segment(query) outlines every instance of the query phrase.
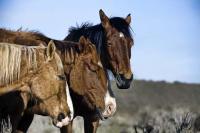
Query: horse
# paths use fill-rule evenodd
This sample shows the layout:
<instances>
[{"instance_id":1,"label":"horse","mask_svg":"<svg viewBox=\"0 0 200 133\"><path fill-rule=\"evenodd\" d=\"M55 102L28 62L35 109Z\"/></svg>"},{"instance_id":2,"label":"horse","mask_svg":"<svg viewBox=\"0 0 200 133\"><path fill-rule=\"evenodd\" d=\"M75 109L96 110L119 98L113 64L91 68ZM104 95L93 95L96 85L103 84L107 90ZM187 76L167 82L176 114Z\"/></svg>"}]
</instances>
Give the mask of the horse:
<instances>
[{"instance_id":1,"label":"horse","mask_svg":"<svg viewBox=\"0 0 200 133\"><path fill-rule=\"evenodd\" d=\"M116 83L119 89L128 89L130 86L131 82L133 79L133 75L131 69L130 63L131 53L131 47L133 46L134 42L131 32L131 26L130 28L131 19L131 15L129 14L124 18L120 17L116 17L108 18L101 8L99 14L101 22L100 24L94 25L87 23L82 24L82 26L75 27L71 27L69 30L69 34L65 38L64 40L69 41L78 41L80 37L82 35L90 39L92 43L96 46L97 50L100 55L102 63L104 67L112 72L114 76L115 77Z\"/></svg>"},{"instance_id":2,"label":"horse","mask_svg":"<svg viewBox=\"0 0 200 133\"><path fill-rule=\"evenodd\" d=\"M79 43L74 43L74 42L54 40L57 50L57 52L60 56L63 63L64 67L65 74L68 82L73 103L75 116L81 115L86 119L91 121L86 123L92 127L88 128L85 128L85 130L93 130L94 126L91 126L94 121L95 120L100 118L103 119L112 115L112 112L109 111L111 105L116 104L115 101L110 101L110 95L107 89L107 79L99 57L97 54L95 46L87 39L83 37L79 38ZM47 42L52 39L45 36L39 33L33 32L28 32L27 36L21 37L19 40L19 35L24 33L20 31L14 33L18 35L11 35L10 31L6 30L2 31L0 30L0 36L2 32L5 37L20 42L24 40L22 39L26 39L25 44L23 45L27 45L32 41L25 38L31 38L32 40L36 40L41 43L42 42ZM33 115L29 112L24 115L18 129L22 131L26 132L33 119ZM71 122L67 130L70 131L71 129L72 123ZM64 127L61 131L66 130Z\"/></svg>"},{"instance_id":3,"label":"horse","mask_svg":"<svg viewBox=\"0 0 200 133\"><path fill-rule=\"evenodd\" d=\"M9 115L11 119L13 133L16 129L19 121L25 109L27 109L30 105L30 103L37 104L38 108L35 112L36 113L51 116L54 126L61 127L68 124L70 119L70 113L69 108L67 104L66 85L66 80L61 79L60 77L65 77L62 62L59 56L56 52L56 48L54 43L51 40L47 46L48 47L36 46L24 46L12 43L11 44L8 39L7 42L1 42L0 45L0 103L1 101L0 110L0 119L2 120Z\"/></svg>"}]
</instances>

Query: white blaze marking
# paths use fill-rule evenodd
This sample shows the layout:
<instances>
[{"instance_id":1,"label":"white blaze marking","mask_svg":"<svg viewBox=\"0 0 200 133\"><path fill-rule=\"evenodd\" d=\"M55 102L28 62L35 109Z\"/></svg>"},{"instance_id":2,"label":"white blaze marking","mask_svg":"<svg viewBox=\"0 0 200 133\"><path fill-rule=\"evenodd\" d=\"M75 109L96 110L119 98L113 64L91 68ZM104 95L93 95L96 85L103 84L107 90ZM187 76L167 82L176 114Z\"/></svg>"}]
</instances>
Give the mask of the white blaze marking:
<instances>
[{"instance_id":1,"label":"white blaze marking","mask_svg":"<svg viewBox=\"0 0 200 133\"><path fill-rule=\"evenodd\" d=\"M120 36L121 38L125 36L124 35L121 31L119 34L119 38Z\"/></svg>"},{"instance_id":2,"label":"white blaze marking","mask_svg":"<svg viewBox=\"0 0 200 133\"><path fill-rule=\"evenodd\" d=\"M66 91L67 99L67 103L69 107L70 113L70 118L71 116L70 120L72 120L74 116L74 110L72 101L69 91L69 87L67 83L66 84ZM66 118L65 117L65 119L66 119Z\"/></svg>"},{"instance_id":3,"label":"white blaze marking","mask_svg":"<svg viewBox=\"0 0 200 133\"><path fill-rule=\"evenodd\" d=\"M115 113L116 109L116 99L110 95L109 91L107 91L105 97L105 106L106 108L103 114L105 114L107 116L111 116ZM108 106L112 106L111 110L108 110L110 109L106 107L110 107Z\"/></svg>"},{"instance_id":4,"label":"white blaze marking","mask_svg":"<svg viewBox=\"0 0 200 133\"><path fill-rule=\"evenodd\" d=\"M66 84L66 91L67 99L67 103L69 107L70 113L70 119L68 116L63 119L62 120L61 122L57 122L56 126L60 128L64 126L69 124L70 120L71 122L74 116L74 112L72 100L69 92L69 88L67 82Z\"/></svg>"},{"instance_id":5,"label":"white blaze marking","mask_svg":"<svg viewBox=\"0 0 200 133\"><path fill-rule=\"evenodd\" d=\"M59 122L55 125L60 128L63 126L62 122Z\"/></svg>"}]
</instances>

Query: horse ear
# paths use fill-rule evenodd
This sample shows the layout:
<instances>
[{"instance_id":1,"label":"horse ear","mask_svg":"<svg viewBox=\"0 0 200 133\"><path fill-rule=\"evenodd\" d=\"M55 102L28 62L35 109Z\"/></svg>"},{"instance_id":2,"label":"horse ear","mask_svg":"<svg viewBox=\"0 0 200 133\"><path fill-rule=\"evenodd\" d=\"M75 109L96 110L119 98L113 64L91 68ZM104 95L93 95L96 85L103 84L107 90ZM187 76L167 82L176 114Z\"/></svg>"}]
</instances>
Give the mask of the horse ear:
<instances>
[{"instance_id":1,"label":"horse ear","mask_svg":"<svg viewBox=\"0 0 200 133\"><path fill-rule=\"evenodd\" d=\"M132 23L131 22L131 14L128 14L126 18L125 19L125 20L127 23L128 24Z\"/></svg>"},{"instance_id":2,"label":"horse ear","mask_svg":"<svg viewBox=\"0 0 200 133\"><path fill-rule=\"evenodd\" d=\"M86 49L88 45L88 43L87 39L83 36L81 36L79 40L80 46L80 48L79 48L81 52L82 52L86 51Z\"/></svg>"},{"instance_id":3,"label":"horse ear","mask_svg":"<svg viewBox=\"0 0 200 133\"><path fill-rule=\"evenodd\" d=\"M79 40L79 42L81 45L85 45L87 42L86 38L83 36L81 36Z\"/></svg>"},{"instance_id":4,"label":"horse ear","mask_svg":"<svg viewBox=\"0 0 200 133\"><path fill-rule=\"evenodd\" d=\"M87 42L89 45L91 51L95 56L96 53L92 50L95 49L96 51L96 46L93 44L89 38L87 38Z\"/></svg>"},{"instance_id":5,"label":"horse ear","mask_svg":"<svg viewBox=\"0 0 200 133\"><path fill-rule=\"evenodd\" d=\"M106 29L110 28L111 26L109 19L103 11L101 8L99 11L99 14L102 26Z\"/></svg>"},{"instance_id":6,"label":"horse ear","mask_svg":"<svg viewBox=\"0 0 200 133\"><path fill-rule=\"evenodd\" d=\"M54 56L56 51L56 47L53 41L52 39L48 44L47 49L47 54L46 52L48 60L51 60Z\"/></svg>"}]
</instances>

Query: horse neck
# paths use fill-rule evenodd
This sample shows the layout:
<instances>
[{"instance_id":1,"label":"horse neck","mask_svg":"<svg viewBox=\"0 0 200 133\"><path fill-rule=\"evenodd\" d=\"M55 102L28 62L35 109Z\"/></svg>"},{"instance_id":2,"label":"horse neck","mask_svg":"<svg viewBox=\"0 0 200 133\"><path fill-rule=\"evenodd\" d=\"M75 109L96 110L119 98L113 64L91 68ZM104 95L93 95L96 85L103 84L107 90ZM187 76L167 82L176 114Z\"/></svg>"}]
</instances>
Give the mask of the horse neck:
<instances>
[{"instance_id":1,"label":"horse neck","mask_svg":"<svg viewBox=\"0 0 200 133\"><path fill-rule=\"evenodd\" d=\"M25 75L29 75L28 76L35 72L36 70L37 72L37 67L42 65L41 64L42 61L39 62L38 56L40 55L38 54L37 53L36 49L31 49L33 48L29 49L30 48L26 49L25 49L22 54L21 57L22 55L21 64L21 68L24 68L20 70L20 74L23 79L24 74Z\"/></svg>"},{"instance_id":2,"label":"horse neck","mask_svg":"<svg viewBox=\"0 0 200 133\"><path fill-rule=\"evenodd\" d=\"M35 68L37 67L36 58L36 54L34 49L30 48L26 48L22 46L16 45L12 45L5 43L3 44L1 44L0 53L2 57L0 60L0 65L1 63L0 70L1 75L0 80L0 86L11 84L14 82L19 80L22 76L22 75L26 75L29 69L31 68Z\"/></svg>"}]
</instances>

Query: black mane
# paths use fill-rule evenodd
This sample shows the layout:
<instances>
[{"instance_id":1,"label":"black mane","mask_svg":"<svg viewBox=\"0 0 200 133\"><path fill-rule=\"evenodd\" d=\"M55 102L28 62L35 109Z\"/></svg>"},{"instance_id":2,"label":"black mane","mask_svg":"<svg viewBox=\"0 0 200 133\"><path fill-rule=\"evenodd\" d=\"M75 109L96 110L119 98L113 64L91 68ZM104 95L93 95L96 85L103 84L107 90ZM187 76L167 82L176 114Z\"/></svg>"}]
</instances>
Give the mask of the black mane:
<instances>
[{"instance_id":1,"label":"black mane","mask_svg":"<svg viewBox=\"0 0 200 133\"><path fill-rule=\"evenodd\" d=\"M74 27L71 27L69 30L69 34L64 40L76 41L77 42L82 35L85 37L89 38L94 45L95 43L98 53L101 54L101 52L106 43L106 38L105 34L104 29L101 24L93 25L89 23L84 23L80 26ZM110 22L112 27L115 27L118 31L123 33L126 36L132 38L131 29L131 28L127 22L126 22L124 18L118 17L112 17L114 18L110 18Z\"/></svg>"}]
</instances>

